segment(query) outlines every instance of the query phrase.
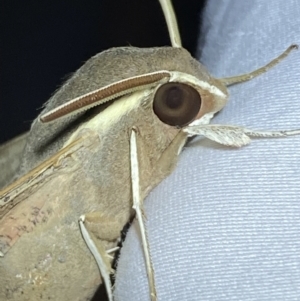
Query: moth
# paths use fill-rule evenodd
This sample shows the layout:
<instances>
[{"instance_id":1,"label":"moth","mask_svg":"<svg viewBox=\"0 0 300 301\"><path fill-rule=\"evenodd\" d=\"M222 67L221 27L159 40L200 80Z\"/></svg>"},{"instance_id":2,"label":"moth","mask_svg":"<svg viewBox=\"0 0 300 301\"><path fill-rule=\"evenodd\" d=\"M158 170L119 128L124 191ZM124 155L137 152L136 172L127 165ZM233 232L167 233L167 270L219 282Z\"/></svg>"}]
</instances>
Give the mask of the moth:
<instances>
[{"instance_id":1,"label":"moth","mask_svg":"<svg viewBox=\"0 0 300 301\"><path fill-rule=\"evenodd\" d=\"M0 192L0 291L0 299L10 300L61 300L90 300L101 281L105 284L109 300L113 299L110 280L112 256L123 226L135 213L139 222L149 281L149 294L152 301L158 299L155 288L155 272L152 266L143 210L143 198L175 168L177 158L188 138L199 134L222 144L237 147L250 143L250 137L275 137L299 134L300 130L288 131L255 131L236 126L209 124L213 116L225 106L228 98L227 86L252 79L275 65L290 53L296 46L292 45L282 54L265 66L245 75L219 79L214 78L182 47L175 17L170 1L160 0L169 29L172 47L141 49L132 47L114 48L96 55L84 64L47 103L44 109L34 122L28 135L17 173L13 175L14 181Z\"/></svg>"}]
</instances>

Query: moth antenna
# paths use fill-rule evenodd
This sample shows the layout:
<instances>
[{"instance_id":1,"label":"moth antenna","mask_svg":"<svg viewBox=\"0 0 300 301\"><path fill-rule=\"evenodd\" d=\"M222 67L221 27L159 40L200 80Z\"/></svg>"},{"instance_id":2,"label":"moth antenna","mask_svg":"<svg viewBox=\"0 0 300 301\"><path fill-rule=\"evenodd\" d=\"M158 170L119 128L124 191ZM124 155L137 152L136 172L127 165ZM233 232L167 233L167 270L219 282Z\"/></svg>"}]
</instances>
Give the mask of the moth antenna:
<instances>
[{"instance_id":1,"label":"moth antenna","mask_svg":"<svg viewBox=\"0 0 300 301\"><path fill-rule=\"evenodd\" d=\"M44 114L40 117L40 121L43 123L51 122L63 117L70 116L83 112L89 109L103 104L111 100L124 95L143 89L148 88L167 78L170 78L170 72L162 70L160 71L154 72L132 77L119 81L85 94L73 99L55 108Z\"/></svg>"},{"instance_id":2,"label":"moth antenna","mask_svg":"<svg viewBox=\"0 0 300 301\"><path fill-rule=\"evenodd\" d=\"M294 45L289 46L284 52L264 66L257 69L249 73L231 77L222 78L218 79L225 85L228 86L239 83L248 81L266 72L270 69L275 66L290 54L291 50L298 49L298 45L292 44Z\"/></svg>"},{"instance_id":3,"label":"moth antenna","mask_svg":"<svg viewBox=\"0 0 300 301\"><path fill-rule=\"evenodd\" d=\"M182 45L176 17L171 0L159 0L160 4L162 8L163 12L167 25L170 38L172 46L178 48L182 47Z\"/></svg>"}]
</instances>

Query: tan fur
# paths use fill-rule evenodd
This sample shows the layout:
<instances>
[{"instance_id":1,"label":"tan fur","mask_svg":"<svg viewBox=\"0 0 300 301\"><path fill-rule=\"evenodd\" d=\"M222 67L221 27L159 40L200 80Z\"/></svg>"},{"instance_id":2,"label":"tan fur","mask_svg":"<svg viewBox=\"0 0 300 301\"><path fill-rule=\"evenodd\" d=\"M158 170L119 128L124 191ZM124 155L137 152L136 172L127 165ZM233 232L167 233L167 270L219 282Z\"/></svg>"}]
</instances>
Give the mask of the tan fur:
<instances>
[{"instance_id":1,"label":"tan fur","mask_svg":"<svg viewBox=\"0 0 300 301\"><path fill-rule=\"evenodd\" d=\"M210 76L204 67L192 57L185 49L181 48L164 47L160 48L145 48L126 47L122 48L114 48L103 52L96 55L87 61L54 95L48 102L41 114L47 112L61 104L89 92L117 81L130 77L160 70L177 71L192 75L211 85L216 86L226 93L226 87ZM85 120L85 116L81 115L64 119L64 120L49 124L43 124L37 119L33 122L21 165L19 170L18 175L24 174L48 157L52 155L60 149L70 134Z\"/></svg>"},{"instance_id":2,"label":"tan fur","mask_svg":"<svg viewBox=\"0 0 300 301\"><path fill-rule=\"evenodd\" d=\"M11 180L16 172L20 164L23 151L25 146L28 133L24 133L26 134L21 135L2 145L0 145L0 171L1 169L0 176L0 189L9 184Z\"/></svg>"},{"instance_id":3,"label":"tan fur","mask_svg":"<svg viewBox=\"0 0 300 301\"><path fill-rule=\"evenodd\" d=\"M145 197L153 187L169 174L176 165L177 157L186 141L187 135L181 129L167 125L160 121L152 110L152 102L156 87L144 91L140 91L116 100L109 105L95 109L91 115L68 118L62 121L48 125L41 124L38 119L34 121L23 157L19 174L25 174L48 158L47 164L38 166L34 176L39 180L32 182L32 176L25 176L17 186L22 188L22 193L15 194L9 202L13 205L4 211L0 224L0 251L5 255L0 260L0 300L34 300L60 300L62 295L65 301L74 300L86 300L91 297L101 282L99 272L94 260L81 236L78 225L79 216L92 212L90 228L97 240L97 244L102 253L117 244L117 240L123 227L133 214L132 210L129 146L129 137L133 127L137 129L137 142L140 172L141 197ZM201 81L214 85L215 81L198 62L193 59L185 49L166 48L148 49L126 48L110 50L96 56L89 61L54 95L45 108L45 112L79 95L121 79L151 71L162 70L185 72ZM212 105L205 102L215 102L215 96L200 88L198 92L203 93L203 107L206 113L211 109L218 110L221 106ZM15 192L16 186L12 186L2 192L2 204ZM225 106L227 95L226 88L222 86L218 87L226 96L222 101ZM64 146L60 156L54 156ZM79 147L68 148L73 143Z\"/></svg>"}]
</instances>

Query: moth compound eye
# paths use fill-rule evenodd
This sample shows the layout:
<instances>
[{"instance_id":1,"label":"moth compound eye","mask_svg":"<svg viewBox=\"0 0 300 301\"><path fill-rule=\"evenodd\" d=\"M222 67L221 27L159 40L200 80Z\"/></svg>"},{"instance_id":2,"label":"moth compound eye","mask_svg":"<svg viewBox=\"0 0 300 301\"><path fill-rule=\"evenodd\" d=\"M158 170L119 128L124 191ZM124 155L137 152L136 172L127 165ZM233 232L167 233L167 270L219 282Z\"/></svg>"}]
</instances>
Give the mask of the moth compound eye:
<instances>
[{"instance_id":1,"label":"moth compound eye","mask_svg":"<svg viewBox=\"0 0 300 301\"><path fill-rule=\"evenodd\" d=\"M197 90L187 84L171 82L163 85L158 89L154 97L153 106L154 112L157 116L162 122L172 126L179 126L181 127L189 123L194 120L198 113L200 109L201 103L201 98Z\"/></svg>"}]
</instances>

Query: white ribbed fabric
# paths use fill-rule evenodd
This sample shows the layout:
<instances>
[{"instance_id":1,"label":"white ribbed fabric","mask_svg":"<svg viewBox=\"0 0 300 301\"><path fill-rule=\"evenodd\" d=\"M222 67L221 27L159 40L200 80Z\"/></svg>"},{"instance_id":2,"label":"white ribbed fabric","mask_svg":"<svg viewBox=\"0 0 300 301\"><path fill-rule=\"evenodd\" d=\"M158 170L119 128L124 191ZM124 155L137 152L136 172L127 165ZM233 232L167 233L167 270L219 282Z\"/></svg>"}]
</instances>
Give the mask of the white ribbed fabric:
<instances>
[{"instance_id":1,"label":"white ribbed fabric","mask_svg":"<svg viewBox=\"0 0 300 301\"><path fill-rule=\"evenodd\" d=\"M300 300L300 136L285 138L254 140L252 144L240 149L225 148L198 138L186 147L180 157L177 169L152 192L145 202L150 245L154 264L158 297L160 301L194 300L217 301L226 300L293 301ZM199 48L202 52L201 60L215 77L232 76L252 70L270 61L293 43L300 43L300 2L296 0L277 0L227 1L209 0L205 11ZM281 129L300 128L300 51L294 51L287 59L264 75L250 82L230 88L231 96L227 107L214 119L213 123L242 125L253 129ZM149 300L146 273L138 231L135 224L130 230L123 247L116 276L115 298L119 301Z\"/></svg>"}]
</instances>

